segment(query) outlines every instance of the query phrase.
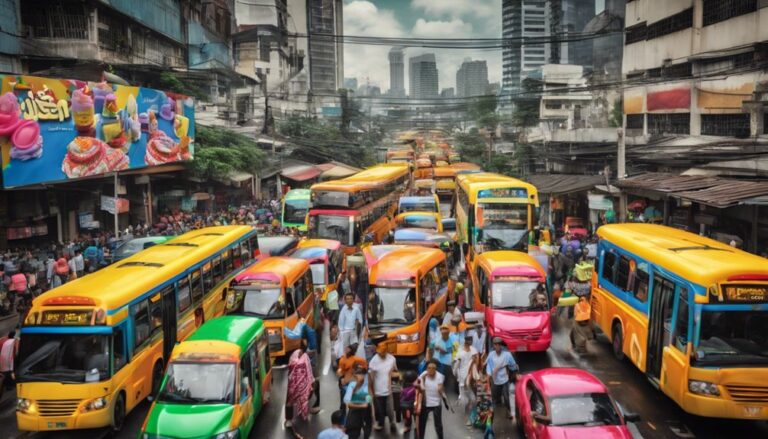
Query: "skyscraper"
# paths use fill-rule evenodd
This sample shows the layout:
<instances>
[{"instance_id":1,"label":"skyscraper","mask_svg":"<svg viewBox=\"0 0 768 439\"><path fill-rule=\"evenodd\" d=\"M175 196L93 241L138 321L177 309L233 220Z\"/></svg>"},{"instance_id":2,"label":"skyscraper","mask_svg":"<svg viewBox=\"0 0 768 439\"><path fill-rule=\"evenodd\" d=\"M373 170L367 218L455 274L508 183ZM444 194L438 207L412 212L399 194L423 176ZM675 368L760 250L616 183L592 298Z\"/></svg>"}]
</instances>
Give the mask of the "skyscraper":
<instances>
[{"instance_id":1,"label":"skyscraper","mask_svg":"<svg viewBox=\"0 0 768 439\"><path fill-rule=\"evenodd\" d=\"M487 62L484 60L478 60L474 61L468 60L463 62L456 75L456 97L482 96L488 93L488 75Z\"/></svg>"},{"instance_id":2,"label":"skyscraper","mask_svg":"<svg viewBox=\"0 0 768 439\"><path fill-rule=\"evenodd\" d=\"M436 65L435 55L431 53L409 58L409 88L410 98L415 99L419 99L434 98L438 97L438 71Z\"/></svg>"},{"instance_id":3,"label":"skyscraper","mask_svg":"<svg viewBox=\"0 0 768 439\"><path fill-rule=\"evenodd\" d=\"M404 66L404 51L402 47L393 47L389 52L390 74L390 84L389 95L395 97L405 97Z\"/></svg>"},{"instance_id":4,"label":"skyscraper","mask_svg":"<svg viewBox=\"0 0 768 439\"><path fill-rule=\"evenodd\" d=\"M547 21L545 0L502 0L502 37L506 39L502 54L502 81L503 93L516 93L520 91L521 77L545 64L550 56L549 45L545 43L549 33ZM522 44L523 39L529 39L529 44ZM540 39L531 43L530 39Z\"/></svg>"},{"instance_id":5,"label":"skyscraper","mask_svg":"<svg viewBox=\"0 0 768 439\"><path fill-rule=\"evenodd\" d=\"M585 39L578 42L574 35L582 33L589 22L595 15L595 0L548 0L548 21L551 35L556 36L558 40L567 40L551 44L551 52L549 62L555 64L572 64L592 68L592 53L593 39Z\"/></svg>"},{"instance_id":6,"label":"skyscraper","mask_svg":"<svg viewBox=\"0 0 768 439\"><path fill-rule=\"evenodd\" d=\"M341 38L334 38L334 35L343 35L343 0L306 0L307 4L310 83L310 87L313 92L327 92L334 93L342 86L343 76L343 42Z\"/></svg>"}]
</instances>

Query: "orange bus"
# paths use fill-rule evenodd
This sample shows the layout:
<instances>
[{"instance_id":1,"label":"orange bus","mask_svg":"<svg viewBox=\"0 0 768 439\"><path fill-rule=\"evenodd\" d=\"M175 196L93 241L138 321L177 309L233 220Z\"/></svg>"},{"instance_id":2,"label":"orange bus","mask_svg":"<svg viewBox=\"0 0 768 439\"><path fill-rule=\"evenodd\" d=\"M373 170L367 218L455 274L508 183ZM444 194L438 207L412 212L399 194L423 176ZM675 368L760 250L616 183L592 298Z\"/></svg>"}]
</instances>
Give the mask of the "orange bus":
<instances>
[{"instance_id":1,"label":"orange bus","mask_svg":"<svg viewBox=\"0 0 768 439\"><path fill-rule=\"evenodd\" d=\"M398 199L410 188L410 169L406 163L388 163L372 167L344 179L314 184L311 188L312 208L309 213L308 237L312 238L338 240L345 248L345 253L351 254L357 249L366 237L370 237L374 243L381 243L386 237L391 227L391 219L396 212Z\"/></svg>"},{"instance_id":2,"label":"orange bus","mask_svg":"<svg viewBox=\"0 0 768 439\"><path fill-rule=\"evenodd\" d=\"M310 264L306 260L287 257L270 257L256 263L235 277L226 293L226 313L256 317L263 319L267 328L270 355L274 357L283 356L300 347L300 340L290 340L284 334L284 328L295 328L300 318L305 318L308 326L317 327L320 323L320 319L315 312L315 302Z\"/></svg>"}]
</instances>

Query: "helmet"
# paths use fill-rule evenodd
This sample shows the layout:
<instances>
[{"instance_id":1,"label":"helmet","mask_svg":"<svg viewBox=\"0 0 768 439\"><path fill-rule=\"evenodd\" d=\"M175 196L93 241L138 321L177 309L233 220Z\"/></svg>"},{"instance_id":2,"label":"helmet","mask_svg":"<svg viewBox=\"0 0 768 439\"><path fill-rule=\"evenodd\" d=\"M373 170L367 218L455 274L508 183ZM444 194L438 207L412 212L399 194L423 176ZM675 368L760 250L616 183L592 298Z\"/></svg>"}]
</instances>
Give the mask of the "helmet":
<instances>
[{"instance_id":1,"label":"helmet","mask_svg":"<svg viewBox=\"0 0 768 439\"><path fill-rule=\"evenodd\" d=\"M450 242L446 241L442 241L444 242L441 242L440 247L442 250L450 250L451 245Z\"/></svg>"},{"instance_id":2,"label":"helmet","mask_svg":"<svg viewBox=\"0 0 768 439\"><path fill-rule=\"evenodd\" d=\"M461 282L457 282L455 286L455 289L458 290L463 290L464 288L464 284Z\"/></svg>"}]
</instances>

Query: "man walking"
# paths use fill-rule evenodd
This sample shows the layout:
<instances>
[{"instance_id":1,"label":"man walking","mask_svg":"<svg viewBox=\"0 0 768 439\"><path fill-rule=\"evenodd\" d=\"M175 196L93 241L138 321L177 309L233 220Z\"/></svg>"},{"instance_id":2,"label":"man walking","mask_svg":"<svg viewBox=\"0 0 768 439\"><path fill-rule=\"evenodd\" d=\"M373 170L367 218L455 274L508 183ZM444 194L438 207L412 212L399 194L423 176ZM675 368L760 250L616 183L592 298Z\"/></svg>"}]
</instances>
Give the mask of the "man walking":
<instances>
[{"instance_id":1,"label":"man walking","mask_svg":"<svg viewBox=\"0 0 768 439\"><path fill-rule=\"evenodd\" d=\"M339 312L339 322L338 320L339 334L342 339L342 344L344 348L352 344L358 343L358 333L363 325L363 318L359 307L354 305L354 293L347 292L344 297L345 305Z\"/></svg>"},{"instance_id":2,"label":"man walking","mask_svg":"<svg viewBox=\"0 0 768 439\"><path fill-rule=\"evenodd\" d=\"M376 413L374 430L383 430L384 421L385 417L389 417L390 425L390 431L393 433L397 432L395 415L393 408L394 401L390 401L392 397L391 375L397 371L396 358L387 352L387 342L382 342L377 345L377 353L371 360L369 364L369 371L370 377L373 383L374 408Z\"/></svg>"},{"instance_id":3,"label":"man walking","mask_svg":"<svg viewBox=\"0 0 768 439\"><path fill-rule=\"evenodd\" d=\"M510 352L503 348L503 340L498 337L494 337L493 342L493 351L490 352L486 360L486 372L491 378L491 388L493 400L496 404L500 403L504 400L508 412L508 416L510 420L514 419L514 402L510 396L514 391L514 384L511 380L509 374L508 369L514 371L516 375L519 368Z\"/></svg>"},{"instance_id":4,"label":"man walking","mask_svg":"<svg viewBox=\"0 0 768 439\"><path fill-rule=\"evenodd\" d=\"M440 327L440 336L433 344L436 358L440 364L442 373L445 375L445 380L446 388L453 384L455 387L455 378L453 377L452 368L453 355L455 346L454 345L455 338L450 332L450 328L447 324Z\"/></svg>"}]
</instances>

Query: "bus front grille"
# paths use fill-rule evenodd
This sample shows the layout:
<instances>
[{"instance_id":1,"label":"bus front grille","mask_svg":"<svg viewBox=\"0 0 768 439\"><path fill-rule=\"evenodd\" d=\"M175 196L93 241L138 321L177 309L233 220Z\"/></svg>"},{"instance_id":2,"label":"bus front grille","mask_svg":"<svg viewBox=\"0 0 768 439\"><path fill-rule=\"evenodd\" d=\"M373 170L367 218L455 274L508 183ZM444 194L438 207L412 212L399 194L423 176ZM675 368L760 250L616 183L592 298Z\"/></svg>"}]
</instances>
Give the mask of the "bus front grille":
<instances>
[{"instance_id":1,"label":"bus front grille","mask_svg":"<svg viewBox=\"0 0 768 439\"><path fill-rule=\"evenodd\" d=\"M81 401L76 399L74 400L39 400L36 402L40 416L60 417L72 415L77 409Z\"/></svg>"},{"instance_id":2,"label":"bus front grille","mask_svg":"<svg viewBox=\"0 0 768 439\"><path fill-rule=\"evenodd\" d=\"M768 387L760 386L738 385L727 384L725 386L729 394L734 401L745 403L760 403L764 404L768 403Z\"/></svg>"}]
</instances>

